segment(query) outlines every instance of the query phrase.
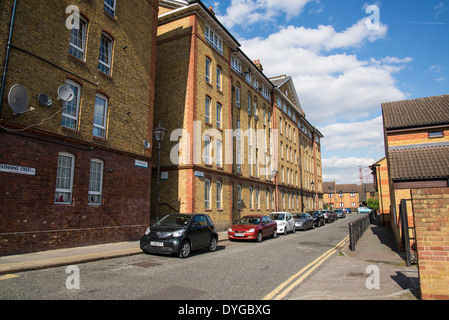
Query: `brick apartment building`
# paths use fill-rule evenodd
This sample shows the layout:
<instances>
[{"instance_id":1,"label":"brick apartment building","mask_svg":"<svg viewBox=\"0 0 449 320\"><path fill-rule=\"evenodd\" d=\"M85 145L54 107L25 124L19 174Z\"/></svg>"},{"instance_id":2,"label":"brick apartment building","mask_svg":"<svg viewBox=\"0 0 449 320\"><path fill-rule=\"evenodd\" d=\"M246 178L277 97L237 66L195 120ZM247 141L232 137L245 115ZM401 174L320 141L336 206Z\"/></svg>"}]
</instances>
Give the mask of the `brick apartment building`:
<instances>
[{"instance_id":1,"label":"brick apartment building","mask_svg":"<svg viewBox=\"0 0 449 320\"><path fill-rule=\"evenodd\" d=\"M301 211L322 205L322 181L320 143L322 136L305 118L291 78L284 75L270 79L264 73L260 61L250 60L240 48L240 44L218 20L211 8L206 8L201 1L163 1L159 2L156 90L154 122L161 124L169 133L162 144L161 165L162 169L160 189L161 214L175 210L182 212L206 212L212 217L218 229L224 229L243 215L260 213L267 214L275 210ZM156 201L153 194L153 213ZM153 175L153 186L156 182L156 175Z\"/></svg>"},{"instance_id":2,"label":"brick apartment building","mask_svg":"<svg viewBox=\"0 0 449 320\"><path fill-rule=\"evenodd\" d=\"M51 249L138 239L148 224L150 215L151 165L151 149L144 147L144 139L152 143L156 37L158 0L104 0L82 1L73 0L23 1L0 1L1 26L0 31L0 67L3 75L0 122L0 255L16 254ZM27 112L15 115L9 105L10 90L19 83L25 89L28 97ZM58 88L63 85L69 86L73 95L65 102L58 99ZM44 103L44 97L49 97L53 103Z\"/></svg>"},{"instance_id":3,"label":"brick apartment building","mask_svg":"<svg viewBox=\"0 0 449 320\"><path fill-rule=\"evenodd\" d=\"M405 247L408 261L413 262L418 262L419 268L421 295L422 299L449 299L449 254L447 244L449 236L449 94L410 100L391 102L382 104L385 144L389 183L391 227L396 237L397 242L400 247ZM380 168L384 167L383 163Z\"/></svg>"}]
</instances>

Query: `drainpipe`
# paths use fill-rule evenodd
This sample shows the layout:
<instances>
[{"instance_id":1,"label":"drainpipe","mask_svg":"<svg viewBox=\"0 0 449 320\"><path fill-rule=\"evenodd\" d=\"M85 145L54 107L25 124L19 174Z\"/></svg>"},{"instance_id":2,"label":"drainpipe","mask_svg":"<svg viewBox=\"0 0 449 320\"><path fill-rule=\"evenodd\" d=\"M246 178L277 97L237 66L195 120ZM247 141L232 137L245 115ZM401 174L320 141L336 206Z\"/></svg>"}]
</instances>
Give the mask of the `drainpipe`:
<instances>
[{"instance_id":1,"label":"drainpipe","mask_svg":"<svg viewBox=\"0 0 449 320\"><path fill-rule=\"evenodd\" d=\"M5 62L4 66L4 70L2 79L0 97L0 120L2 119L1 114L3 102L4 92L5 91L6 79L8 68L10 54L11 44L12 35L14 23L17 4L17 0L14 0L10 26L9 31L9 35L7 45Z\"/></svg>"}]
</instances>

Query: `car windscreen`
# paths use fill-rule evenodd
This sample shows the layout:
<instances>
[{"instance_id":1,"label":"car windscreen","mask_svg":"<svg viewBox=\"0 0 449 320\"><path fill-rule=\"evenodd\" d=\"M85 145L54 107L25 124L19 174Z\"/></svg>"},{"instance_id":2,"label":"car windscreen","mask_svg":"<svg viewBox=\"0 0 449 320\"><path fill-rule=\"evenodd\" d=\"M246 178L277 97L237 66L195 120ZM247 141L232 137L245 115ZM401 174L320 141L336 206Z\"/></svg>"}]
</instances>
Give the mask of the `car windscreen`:
<instances>
[{"instance_id":1,"label":"car windscreen","mask_svg":"<svg viewBox=\"0 0 449 320\"><path fill-rule=\"evenodd\" d=\"M301 214L295 214L294 213L293 218L298 219L304 219L308 217L307 214L303 213Z\"/></svg>"},{"instance_id":2,"label":"car windscreen","mask_svg":"<svg viewBox=\"0 0 449 320\"><path fill-rule=\"evenodd\" d=\"M284 220L284 218L285 214L270 214L270 216L269 217L274 220Z\"/></svg>"},{"instance_id":3,"label":"car windscreen","mask_svg":"<svg viewBox=\"0 0 449 320\"><path fill-rule=\"evenodd\" d=\"M167 215L160 220L156 223L157 226L176 227L186 227L192 218L192 216L190 215L176 214L170 214L172 215Z\"/></svg>"},{"instance_id":4,"label":"car windscreen","mask_svg":"<svg viewBox=\"0 0 449 320\"><path fill-rule=\"evenodd\" d=\"M259 217L245 217L241 219L237 222L237 224L246 225L259 225L261 220L261 218Z\"/></svg>"}]
</instances>

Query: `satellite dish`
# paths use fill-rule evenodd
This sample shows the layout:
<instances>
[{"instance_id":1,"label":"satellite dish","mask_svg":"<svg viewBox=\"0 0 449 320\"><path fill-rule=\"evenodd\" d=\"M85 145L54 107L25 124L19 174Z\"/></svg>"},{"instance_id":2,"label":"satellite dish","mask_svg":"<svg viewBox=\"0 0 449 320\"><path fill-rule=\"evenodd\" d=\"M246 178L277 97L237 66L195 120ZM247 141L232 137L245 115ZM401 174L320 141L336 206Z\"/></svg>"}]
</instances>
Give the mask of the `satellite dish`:
<instances>
[{"instance_id":1,"label":"satellite dish","mask_svg":"<svg viewBox=\"0 0 449 320\"><path fill-rule=\"evenodd\" d=\"M44 94L39 94L38 97L39 102L43 105L48 107L52 105L52 100L48 95Z\"/></svg>"},{"instance_id":2,"label":"satellite dish","mask_svg":"<svg viewBox=\"0 0 449 320\"><path fill-rule=\"evenodd\" d=\"M151 144L146 140L144 140L144 147L147 149L151 148Z\"/></svg>"},{"instance_id":3,"label":"satellite dish","mask_svg":"<svg viewBox=\"0 0 449 320\"><path fill-rule=\"evenodd\" d=\"M14 113L15 114L20 114L26 111L28 104L28 95L26 90L27 89L22 86L23 85L17 84L10 89L8 97L8 102L10 106Z\"/></svg>"},{"instance_id":4,"label":"satellite dish","mask_svg":"<svg viewBox=\"0 0 449 320\"><path fill-rule=\"evenodd\" d=\"M74 97L74 93L72 89L67 85L63 85L58 88L58 95L60 99L66 102L68 102L72 101Z\"/></svg>"}]
</instances>

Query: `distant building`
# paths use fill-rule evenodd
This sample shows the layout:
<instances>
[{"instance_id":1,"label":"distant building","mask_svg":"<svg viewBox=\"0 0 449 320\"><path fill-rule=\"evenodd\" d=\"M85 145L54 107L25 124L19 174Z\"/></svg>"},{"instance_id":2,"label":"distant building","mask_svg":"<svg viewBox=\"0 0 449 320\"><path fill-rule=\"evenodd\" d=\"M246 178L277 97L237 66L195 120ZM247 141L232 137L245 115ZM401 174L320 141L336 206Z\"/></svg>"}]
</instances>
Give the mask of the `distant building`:
<instances>
[{"instance_id":1,"label":"distant building","mask_svg":"<svg viewBox=\"0 0 449 320\"><path fill-rule=\"evenodd\" d=\"M323 187L324 191L323 198L324 203L327 204L329 208L337 209L340 208L348 208L352 210L352 211L356 211L359 206L366 206L368 198L374 198L378 195L374 188L374 184L365 184L361 185L353 184L337 184L334 182L324 182Z\"/></svg>"}]
</instances>

